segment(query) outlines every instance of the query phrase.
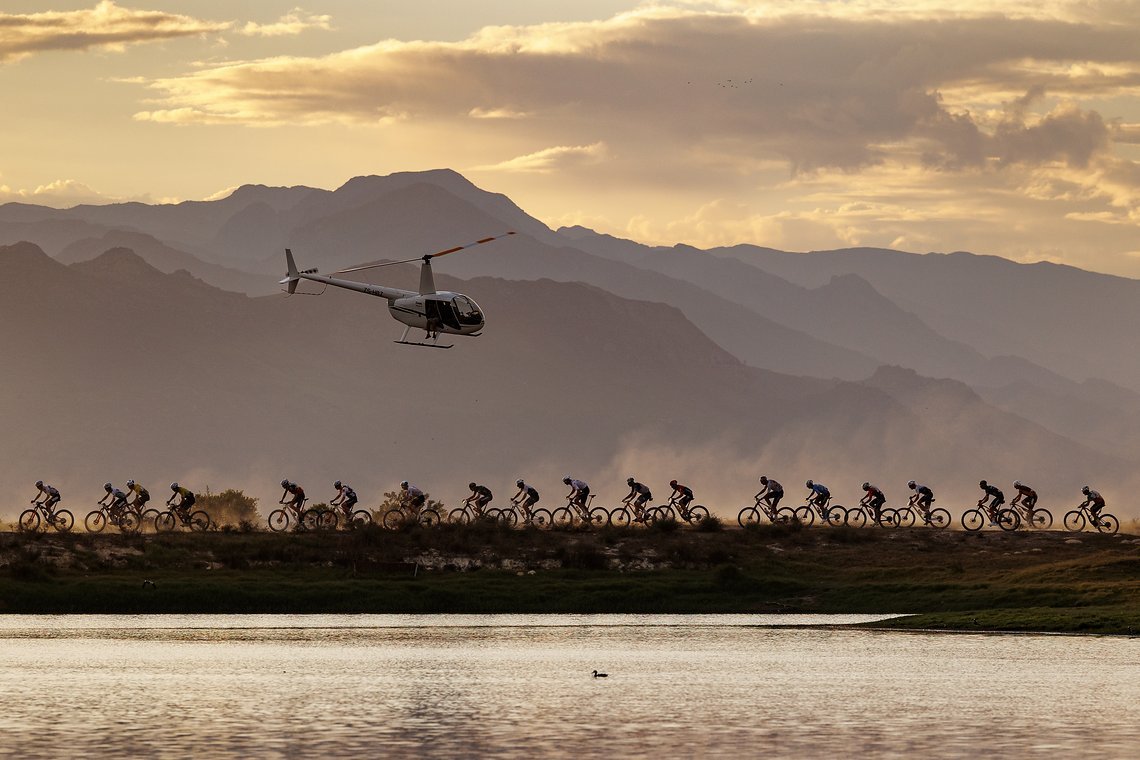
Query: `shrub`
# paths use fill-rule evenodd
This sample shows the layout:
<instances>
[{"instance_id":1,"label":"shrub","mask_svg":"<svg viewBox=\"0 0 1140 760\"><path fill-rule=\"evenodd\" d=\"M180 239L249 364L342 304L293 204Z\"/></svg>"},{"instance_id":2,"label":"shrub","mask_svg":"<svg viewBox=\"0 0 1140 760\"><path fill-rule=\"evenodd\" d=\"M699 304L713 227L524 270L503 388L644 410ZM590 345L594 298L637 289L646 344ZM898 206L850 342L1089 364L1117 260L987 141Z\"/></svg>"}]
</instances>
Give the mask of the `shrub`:
<instances>
[{"instance_id":1,"label":"shrub","mask_svg":"<svg viewBox=\"0 0 1140 760\"><path fill-rule=\"evenodd\" d=\"M717 515L711 515L698 523L697 530L701 532L717 532L723 530L724 526L722 521Z\"/></svg>"},{"instance_id":2,"label":"shrub","mask_svg":"<svg viewBox=\"0 0 1140 760\"><path fill-rule=\"evenodd\" d=\"M212 494L207 486L206 494L196 494L194 509L201 509L208 513L212 522L218 525L232 525L243 526L246 522L251 526L262 521L257 509L258 498L245 495L241 490L229 489L217 494Z\"/></svg>"}]
</instances>

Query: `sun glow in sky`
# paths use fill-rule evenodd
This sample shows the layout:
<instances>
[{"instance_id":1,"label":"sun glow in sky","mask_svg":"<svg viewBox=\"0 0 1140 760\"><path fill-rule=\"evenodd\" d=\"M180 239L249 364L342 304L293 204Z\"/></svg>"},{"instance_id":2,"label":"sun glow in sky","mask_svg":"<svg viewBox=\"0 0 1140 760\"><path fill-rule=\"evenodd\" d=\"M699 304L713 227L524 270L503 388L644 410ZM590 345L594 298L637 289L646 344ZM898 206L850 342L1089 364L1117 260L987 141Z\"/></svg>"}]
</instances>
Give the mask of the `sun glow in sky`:
<instances>
[{"instance_id":1,"label":"sun glow in sky","mask_svg":"<svg viewBox=\"0 0 1140 760\"><path fill-rule=\"evenodd\" d=\"M0 199L60 206L134 199L152 202L210 198L244 183L336 187L354 175L449 167L510 198L549 225L577 224L650 243L755 244L795 251L873 245L917 251L968 250L1140 276L1140 2L1126 0L1026 3L939 1L583 0L567 1L467 0L291 0L238 4L221 0L8 0L0 11L0 79L7 117L0 123Z\"/></svg>"}]
</instances>

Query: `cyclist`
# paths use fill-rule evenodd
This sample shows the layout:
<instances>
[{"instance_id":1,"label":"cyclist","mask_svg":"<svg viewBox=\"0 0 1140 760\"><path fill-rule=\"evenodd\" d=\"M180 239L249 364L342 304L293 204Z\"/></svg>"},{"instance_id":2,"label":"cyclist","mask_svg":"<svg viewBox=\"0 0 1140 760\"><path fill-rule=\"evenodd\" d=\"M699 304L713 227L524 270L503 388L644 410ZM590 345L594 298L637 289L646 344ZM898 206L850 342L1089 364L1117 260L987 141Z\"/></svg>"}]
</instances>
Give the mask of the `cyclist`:
<instances>
[{"instance_id":1,"label":"cyclist","mask_svg":"<svg viewBox=\"0 0 1140 760\"><path fill-rule=\"evenodd\" d=\"M532 507L539 501L540 497L539 492L531 486L525 483L521 478L516 481L516 487L520 490L511 498L511 502L517 506L521 506L524 513L524 519L527 523L532 520Z\"/></svg>"},{"instance_id":2,"label":"cyclist","mask_svg":"<svg viewBox=\"0 0 1140 760\"><path fill-rule=\"evenodd\" d=\"M151 498L147 489L133 479L129 479L126 484L128 496L129 496L128 505L132 507L141 516L146 504Z\"/></svg>"},{"instance_id":3,"label":"cyclist","mask_svg":"<svg viewBox=\"0 0 1140 760\"><path fill-rule=\"evenodd\" d=\"M670 500L674 502L682 513L685 513L689 504L694 500L694 492L688 487L679 483L675 480L671 480L669 484L672 490Z\"/></svg>"},{"instance_id":4,"label":"cyclist","mask_svg":"<svg viewBox=\"0 0 1140 760\"><path fill-rule=\"evenodd\" d=\"M861 487L865 494L860 503L861 506L868 506L873 510L874 520L877 525L881 520L881 510L886 502L886 498L885 494L882 490L868 482L864 482Z\"/></svg>"},{"instance_id":5,"label":"cyclist","mask_svg":"<svg viewBox=\"0 0 1140 760\"><path fill-rule=\"evenodd\" d=\"M1106 502L1099 492L1090 488L1086 484L1082 489L1082 494L1087 498L1079 507L1089 507L1090 514L1093 516L1093 525L1099 525L1100 521L1099 512L1106 506Z\"/></svg>"},{"instance_id":6,"label":"cyclist","mask_svg":"<svg viewBox=\"0 0 1140 760\"><path fill-rule=\"evenodd\" d=\"M762 501L768 505L772 512L776 510L780 501L784 495L784 491L782 485L778 482L763 475L758 479L763 488L757 493L754 498L758 503Z\"/></svg>"},{"instance_id":7,"label":"cyclist","mask_svg":"<svg viewBox=\"0 0 1140 760\"><path fill-rule=\"evenodd\" d=\"M816 483L810 479L805 482L805 487L809 489L808 498L808 504L816 506L822 513L826 508L827 503L831 496L829 489L824 485L820 483Z\"/></svg>"},{"instance_id":8,"label":"cyclist","mask_svg":"<svg viewBox=\"0 0 1140 760\"><path fill-rule=\"evenodd\" d=\"M299 527L302 510L306 497L304 489L299 485L286 479L281 481L281 485L283 489L283 494L279 503L282 504L287 504L292 507L298 520L297 524Z\"/></svg>"},{"instance_id":9,"label":"cyclist","mask_svg":"<svg viewBox=\"0 0 1140 760\"><path fill-rule=\"evenodd\" d=\"M1010 503L1011 507L1021 504L1028 512L1032 513L1038 500L1038 494L1034 489L1019 480L1015 480L1013 485L1017 493Z\"/></svg>"},{"instance_id":10,"label":"cyclist","mask_svg":"<svg viewBox=\"0 0 1140 760\"><path fill-rule=\"evenodd\" d=\"M44 507L49 515L53 514L53 509L61 500L60 492L55 487L46 484L41 480L37 480L35 485L38 490L36 497L31 500L31 504L39 504Z\"/></svg>"},{"instance_id":11,"label":"cyclist","mask_svg":"<svg viewBox=\"0 0 1140 760\"><path fill-rule=\"evenodd\" d=\"M491 490L486 486L471 482L468 486L472 493L464 502L472 506L477 516L482 516L486 507L489 505L493 498Z\"/></svg>"},{"instance_id":12,"label":"cyclist","mask_svg":"<svg viewBox=\"0 0 1140 760\"><path fill-rule=\"evenodd\" d=\"M571 487L571 492L567 495L567 499L573 504L578 506L584 511L587 507L587 502L590 492L590 487L583 481L572 478L568 475L563 478L563 483Z\"/></svg>"},{"instance_id":13,"label":"cyclist","mask_svg":"<svg viewBox=\"0 0 1140 760\"><path fill-rule=\"evenodd\" d=\"M121 515L123 510L127 507L127 495L119 489L114 487L109 481L104 485L105 493L103 498L99 500L98 505L107 507L110 514L117 519Z\"/></svg>"},{"instance_id":14,"label":"cyclist","mask_svg":"<svg viewBox=\"0 0 1140 760\"><path fill-rule=\"evenodd\" d=\"M984 496L978 503L979 508L985 506L988 499L990 502L986 508L990 519L990 526L997 525L997 511L1000 506L1005 503L1004 493L995 486L988 484L986 480L981 480L978 485L984 492Z\"/></svg>"},{"instance_id":15,"label":"cyclist","mask_svg":"<svg viewBox=\"0 0 1140 760\"><path fill-rule=\"evenodd\" d=\"M638 482L631 476L627 478L626 485L630 487L630 492L622 501L622 503L633 508L635 515L634 519L638 522L644 521L644 510L647 503L653 498L650 489L642 483Z\"/></svg>"},{"instance_id":16,"label":"cyclist","mask_svg":"<svg viewBox=\"0 0 1140 760\"><path fill-rule=\"evenodd\" d=\"M924 521L929 521L929 515L934 496L932 489L924 485L917 484L913 479L908 482L908 488L915 492L910 496L909 504L913 506L917 506L921 511Z\"/></svg>"},{"instance_id":17,"label":"cyclist","mask_svg":"<svg viewBox=\"0 0 1140 760\"><path fill-rule=\"evenodd\" d=\"M407 481L401 481L402 497L404 504L410 507L418 512L426 502L426 496L424 492L416 486L411 484Z\"/></svg>"},{"instance_id":18,"label":"cyclist","mask_svg":"<svg viewBox=\"0 0 1140 760\"><path fill-rule=\"evenodd\" d=\"M358 503L357 493L348 485L339 480L335 480L333 486L337 493L329 503L330 506L340 506L346 517L351 517L353 507Z\"/></svg>"},{"instance_id":19,"label":"cyclist","mask_svg":"<svg viewBox=\"0 0 1140 760\"><path fill-rule=\"evenodd\" d=\"M195 497L193 493L190 489L180 486L178 482L174 482L170 484L171 496L165 503L167 507L172 507L177 510L183 521L188 520L189 509L195 504ZM173 503L177 497L178 503Z\"/></svg>"}]
</instances>

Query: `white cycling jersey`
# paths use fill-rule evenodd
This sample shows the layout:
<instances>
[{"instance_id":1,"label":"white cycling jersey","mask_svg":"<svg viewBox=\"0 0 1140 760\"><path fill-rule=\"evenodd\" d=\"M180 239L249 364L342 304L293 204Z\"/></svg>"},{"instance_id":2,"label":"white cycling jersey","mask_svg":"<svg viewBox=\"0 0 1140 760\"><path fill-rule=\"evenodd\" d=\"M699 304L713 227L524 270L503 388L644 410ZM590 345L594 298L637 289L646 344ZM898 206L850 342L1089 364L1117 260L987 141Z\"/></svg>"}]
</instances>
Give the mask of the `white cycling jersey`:
<instances>
[{"instance_id":1,"label":"white cycling jersey","mask_svg":"<svg viewBox=\"0 0 1140 760\"><path fill-rule=\"evenodd\" d=\"M583 481L575 479L571 479L570 486L579 492L588 491L589 489L588 484Z\"/></svg>"},{"instance_id":2,"label":"white cycling jersey","mask_svg":"<svg viewBox=\"0 0 1140 760\"><path fill-rule=\"evenodd\" d=\"M410 483L406 490L407 496L415 498L424 495L424 492L416 486Z\"/></svg>"}]
</instances>

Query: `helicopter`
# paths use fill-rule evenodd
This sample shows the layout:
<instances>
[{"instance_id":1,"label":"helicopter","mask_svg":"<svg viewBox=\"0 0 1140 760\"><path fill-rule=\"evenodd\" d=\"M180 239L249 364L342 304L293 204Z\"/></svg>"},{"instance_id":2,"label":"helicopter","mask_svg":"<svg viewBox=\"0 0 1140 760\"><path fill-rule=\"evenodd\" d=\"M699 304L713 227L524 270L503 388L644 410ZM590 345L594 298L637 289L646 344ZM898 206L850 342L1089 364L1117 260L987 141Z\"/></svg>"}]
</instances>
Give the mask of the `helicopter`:
<instances>
[{"instance_id":1,"label":"helicopter","mask_svg":"<svg viewBox=\"0 0 1140 760\"><path fill-rule=\"evenodd\" d=\"M435 290L431 259L517 234L511 230L503 234L485 238L430 254L400 261L371 263L339 270L332 274L344 274L368 269L422 261L418 292L319 275L317 268L302 270L297 268L291 249L286 249L287 276L280 281L290 295L295 294L298 283L302 279L351 290L387 299L391 317L407 326L397 344L448 349L454 345L442 345L437 342L441 333L467 336L479 336L485 325L484 314L476 302L464 294ZM422 329L426 333L424 341L408 341L408 335L413 328Z\"/></svg>"}]
</instances>

